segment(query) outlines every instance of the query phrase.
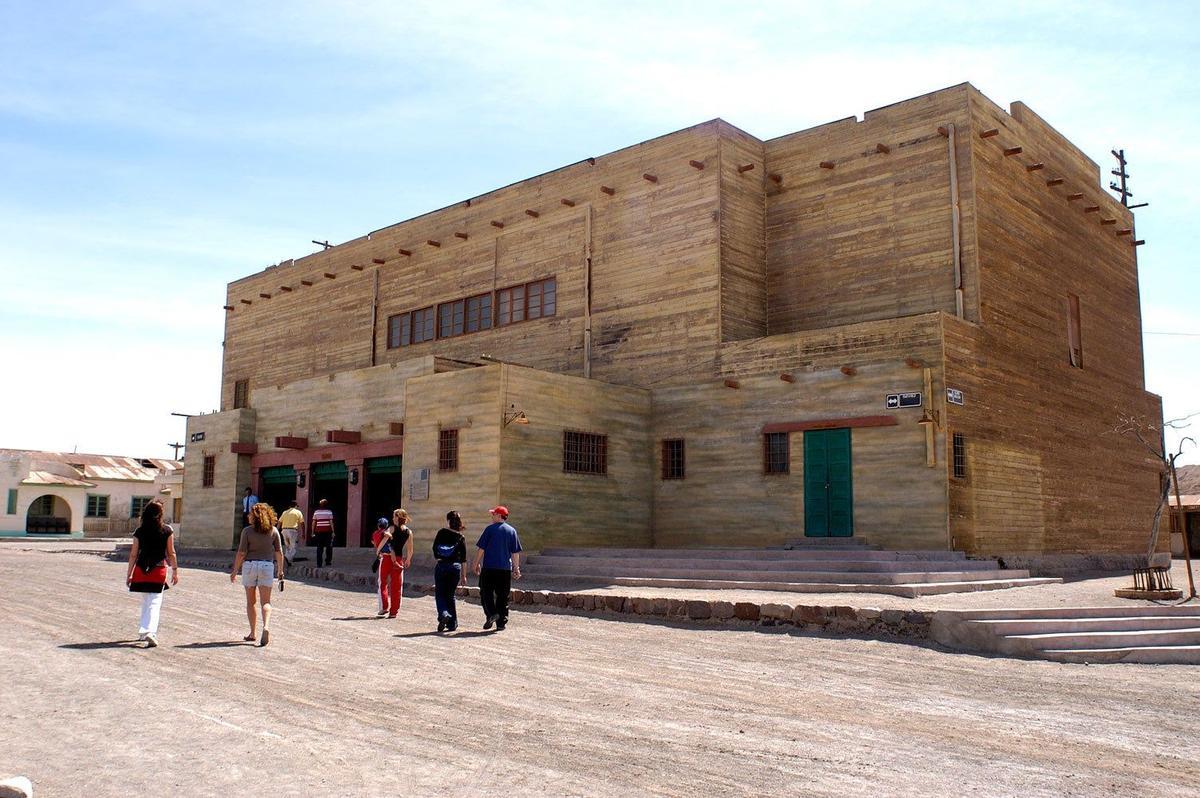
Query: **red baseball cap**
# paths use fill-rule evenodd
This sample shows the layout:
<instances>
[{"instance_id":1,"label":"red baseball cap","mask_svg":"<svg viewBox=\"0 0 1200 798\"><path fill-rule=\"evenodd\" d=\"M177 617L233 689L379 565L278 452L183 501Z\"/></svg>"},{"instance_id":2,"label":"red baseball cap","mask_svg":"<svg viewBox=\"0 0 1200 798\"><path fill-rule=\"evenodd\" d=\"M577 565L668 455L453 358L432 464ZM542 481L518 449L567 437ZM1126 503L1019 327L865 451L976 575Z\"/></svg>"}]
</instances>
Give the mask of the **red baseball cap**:
<instances>
[{"instance_id":1,"label":"red baseball cap","mask_svg":"<svg viewBox=\"0 0 1200 798\"><path fill-rule=\"evenodd\" d=\"M509 511L507 507L500 505L492 508L489 512L493 514L499 514L505 516L509 516Z\"/></svg>"}]
</instances>

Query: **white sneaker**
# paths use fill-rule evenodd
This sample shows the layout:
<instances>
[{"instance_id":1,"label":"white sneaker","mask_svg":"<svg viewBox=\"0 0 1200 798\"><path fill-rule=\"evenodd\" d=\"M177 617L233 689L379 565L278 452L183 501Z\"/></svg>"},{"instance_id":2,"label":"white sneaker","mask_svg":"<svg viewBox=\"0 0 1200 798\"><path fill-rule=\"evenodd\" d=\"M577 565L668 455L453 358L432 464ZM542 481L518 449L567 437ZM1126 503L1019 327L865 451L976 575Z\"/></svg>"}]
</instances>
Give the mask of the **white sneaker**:
<instances>
[{"instance_id":1,"label":"white sneaker","mask_svg":"<svg viewBox=\"0 0 1200 798\"><path fill-rule=\"evenodd\" d=\"M156 635L152 634L148 634L144 637L148 648L158 647L158 643Z\"/></svg>"},{"instance_id":2,"label":"white sneaker","mask_svg":"<svg viewBox=\"0 0 1200 798\"><path fill-rule=\"evenodd\" d=\"M137 638L139 642L143 642L147 639L148 633L142 632L140 632Z\"/></svg>"}]
</instances>

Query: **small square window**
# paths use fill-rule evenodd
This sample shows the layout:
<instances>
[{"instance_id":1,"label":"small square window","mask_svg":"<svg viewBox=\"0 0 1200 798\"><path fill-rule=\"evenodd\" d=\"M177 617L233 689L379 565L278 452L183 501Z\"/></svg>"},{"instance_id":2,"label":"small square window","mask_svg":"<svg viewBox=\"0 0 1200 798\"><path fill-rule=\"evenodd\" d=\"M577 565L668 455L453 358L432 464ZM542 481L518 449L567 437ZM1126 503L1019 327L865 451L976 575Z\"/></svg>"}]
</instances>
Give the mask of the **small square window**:
<instances>
[{"instance_id":1,"label":"small square window","mask_svg":"<svg viewBox=\"0 0 1200 798\"><path fill-rule=\"evenodd\" d=\"M145 507L152 501L152 497L142 496L136 496L131 499L130 514L130 519L139 519Z\"/></svg>"},{"instance_id":2,"label":"small square window","mask_svg":"<svg viewBox=\"0 0 1200 798\"><path fill-rule=\"evenodd\" d=\"M563 472L570 473L602 475L607 474L607 435L569 431L563 431Z\"/></svg>"},{"instance_id":3,"label":"small square window","mask_svg":"<svg viewBox=\"0 0 1200 798\"><path fill-rule=\"evenodd\" d=\"M86 502L86 517L95 518L107 518L109 515L109 496L103 495L88 494Z\"/></svg>"}]
</instances>

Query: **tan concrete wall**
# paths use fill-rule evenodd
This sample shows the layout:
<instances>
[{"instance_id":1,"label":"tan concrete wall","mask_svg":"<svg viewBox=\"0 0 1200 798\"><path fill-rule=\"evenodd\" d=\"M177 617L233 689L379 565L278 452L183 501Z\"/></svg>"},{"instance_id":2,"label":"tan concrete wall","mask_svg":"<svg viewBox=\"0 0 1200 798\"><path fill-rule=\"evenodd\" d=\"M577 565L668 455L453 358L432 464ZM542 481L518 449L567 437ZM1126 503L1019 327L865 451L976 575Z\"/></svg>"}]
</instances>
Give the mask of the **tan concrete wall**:
<instances>
[{"instance_id":1,"label":"tan concrete wall","mask_svg":"<svg viewBox=\"0 0 1200 798\"><path fill-rule=\"evenodd\" d=\"M727 387L721 378L702 380L692 385L657 389L654 393L655 502L654 537L657 546L777 546L804 535L803 432L790 433L791 467L789 475L763 474L763 425L771 423L812 421L834 417L892 415L899 425L851 430L854 502L854 533L884 547L902 549L943 548L947 546L945 467L927 468L924 429L917 423L921 409L885 410L885 394L923 390L923 371L905 362L913 359L933 364L935 395L941 390L938 316L930 316L854 325L834 330L792 334L728 346L723 370L741 386ZM661 480L661 439L682 437L686 443L686 477L682 480ZM840 372L843 364L857 370L851 377ZM781 381L780 373L790 374L796 382Z\"/></svg>"},{"instance_id":2,"label":"tan concrete wall","mask_svg":"<svg viewBox=\"0 0 1200 798\"><path fill-rule=\"evenodd\" d=\"M412 377L405 386L407 413L404 443L403 476L405 488L404 506L412 516L416 547L422 551L428 550L438 529L445 524L445 513L457 509L466 524L469 545L490 520L488 510L498 502L500 462L499 456L501 401L501 366L492 365L473 369ZM439 429L459 430L459 466L457 471L438 471L438 449ZM429 499L409 498L409 487L420 468L429 468Z\"/></svg>"},{"instance_id":3,"label":"tan concrete wall","mask_svg":"<svg viewBox=\"0 0 1200 798\"><path fill-rule=\"evenodd\" d=\"M524 410L530 424L511 424L502 431L500 499L513 513L510 521L518 529L525 547L534 551L549 546L592 546L637 547L652 545L651 530L653 457L650 447L650 391L505 365L502 393L509 411ZM565 473L563 469L563 430L607 435L607 475Z\"/></svg>"},{"instance_id":4,"label":"tan concrete wall","mask_svg":"<svg viewBox=\"0 0 1200 798\"><path fill-rule=\"evenodd\" d=\"M184 476L184 516L187 520L187 536L181 536L180 543L187 546L233 547L234 536L241 528L240 500L243 490L250 482L250 456L231 454L230 443L253 441L256 413L250 409L240 409L188 418L187 441L198 431L206 434L203 442L189 443L185 451L186 465ZM203 464L206 454L215 456L214 485L203 487Z\"/></svg>"}]
</instances>

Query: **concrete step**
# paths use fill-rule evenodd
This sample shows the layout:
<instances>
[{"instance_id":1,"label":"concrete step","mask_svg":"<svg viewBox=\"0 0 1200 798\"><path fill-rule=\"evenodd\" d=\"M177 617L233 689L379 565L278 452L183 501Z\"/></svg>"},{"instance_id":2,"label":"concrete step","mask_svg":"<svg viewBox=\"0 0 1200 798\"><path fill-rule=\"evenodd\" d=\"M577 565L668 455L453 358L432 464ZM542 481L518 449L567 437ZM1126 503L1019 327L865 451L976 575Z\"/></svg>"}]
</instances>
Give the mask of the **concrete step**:
<instances>
[{"instance_id":1,"label":"concrete step","mask_svg":"<svg viewBox=\"0 0 1200 798\"><path fill-rule=\"evenodd\" d=\"M1066 633L1046 633L1022 635L1004 635L1002 640L1028 644L1033 650L1066 650L1170 646L1200 646L1200 626L1187 628L1139 630L1101 631Z\"/></svg>"},{"instance_id":2,"label":"concrete step","mask_svg":"<svg viewBox=\"0 0 1200 798\"><path fill-rule=\"evenodd\" d=\"M1186 616L1200 618L1200 605L1137 605L1125 604L1111 607L1068 607L965 610L943 611L962 620L1042 618L1076 618Z\"/></svg>"},{"instance_id":3,"label":"concrete step","mask_svg":"<svg viewBox=\"0 0 1200 798\"><path fill-rule=\"evenodd\" d=\"M544 565L539 563L529 568L528 575L540 578L556 578L560 576L588 577L598 580L609 580L621 577L631 577L677 579L806 583L813 582L867 584L900 584L1029 578L1028 570L954 571L918 571L879 573L854 573L802 570L776 571L728 568L718 569L614 567L608 568L580 568L578 563Z\"/></svg>"},{"instance_id":4,"label":"concrete step","mask_svg":"<svg viewBox=\"0 0 1200 798\"><path fill-rule=\"evenodd\" d=\"M1131 663L1154 664L1200 664L1200 646L1186 645L1153 646L1087 649L1042 650L1039 656L1054 661L1076 663Z\"/></svg>"},{"instance_id":5,"label":"concrete step","mask_svg":"<svg viewBox=\"0 0 1200 798\"><path fill-rule=\"evenodd\" d=\"M998 569L994 562L958 560L946 561L902 560L794 559L765 558L761 559L703 559L699 558L677 559L659 556L654 553L638 558L575 557L556 555L531 555L528 559L530 568L556 567L560 566L583 569L589 572L611 572L615 575L633 569L674 569L760 571L798 571L888 573L923 571L994 571Z\"/></svg>"},{"instance_id":6,"label":"concrete step","mask_svg":"<svg viewBox=\"0 0 1200 798\"><path fill-rule=\"evenodd\" d=\"M1087 618L1035 618L1010 620L1000 619L975 620L971 623L986 625L994 634L1005 636L1046 634L1053 633L1106 632L1138 630L1183 629L1196 627L1200 618L1188 615L1110 616Z\"/></svg>"},{"instance_id":7,"label":"concrete step","mask_svg":"<svg viewBox=\"0 0 1200 798\"><path fill-rule=\"evenodd\" d=\"M867 539L856 537L800 537L788 541L785 545L784 549L821 548L841 548L845 549L864 548L870 548L871 546Z\"/></svg>"},{"instance_id":8,"label":"concrete step","mask_svg":"<svg viewBox=\"0 0 1200 798\"><path fill-rule=\"evenodd\" d=\"M669 558L678 560L709 559L771 561L815 561L824 560L945 562L968 562L962 552L940 551L897 551L821 549L801 550L728 548L696 549L570 548L552 548L542 550L539 556L615 559ZM994 568L994 559L980 562L990 562Z\"/></svg>"},{"instance_id":9,"label":"concrete step","mask_svg":"<svg viewBox=\"0 0 1200 798\"><path fill-rule=\"evenodd\" d=\"M922 596L964 592L974 592L1061 583L1059 578L1025 578L952 582L904 584L870 584L858 582L771 582L749 580L617 577L602 580L587 575L555 575L551 581L556 585L571 585L577 587L593 587L601 584L608 586L783 592L798 593L864 593L883 594L911 598Z\"/></svg>"}]
</instances>

